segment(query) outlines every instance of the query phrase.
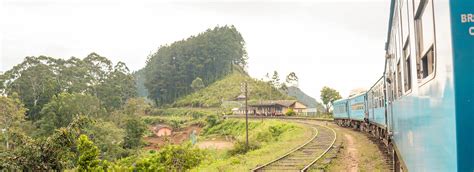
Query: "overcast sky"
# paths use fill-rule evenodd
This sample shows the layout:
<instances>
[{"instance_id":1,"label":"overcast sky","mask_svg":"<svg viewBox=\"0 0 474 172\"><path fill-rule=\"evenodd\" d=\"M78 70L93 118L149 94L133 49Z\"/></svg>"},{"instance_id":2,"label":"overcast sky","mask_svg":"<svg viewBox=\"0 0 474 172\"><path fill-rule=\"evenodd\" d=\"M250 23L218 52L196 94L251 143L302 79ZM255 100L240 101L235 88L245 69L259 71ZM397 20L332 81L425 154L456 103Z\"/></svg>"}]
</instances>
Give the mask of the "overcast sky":
<instances>
[{"instance_id":1,"label":"overcast sky","mask_svg":"<svg viewBox=\"0 0 474 172\"><path fill-rule=\"evenodd\" d=\"M386 40L390 0L364 0L260 1L256 0L238 1L223 0L217 1L173 1L131 0L127 1L111 0L104 1L90 0L0 0L0 71L6 71L22 61L24 57L43 55L60 58L78 57L83 58L93 51L114 61L124 61L132 71L144 67L147 55L157 50L159 46L183 39L219 25L234 25L244 37L249 57L248 71L253 78L263 78L265 74L276 70L282 75L286 75L290 72L295 72L300 80L299 87L311 96L318 98L320 89L324 86L330 86L340 91L343 97L347 96L350 90L361 87L368 88L382 75L384 58L384 44Z\"/></svg>"}]
</instances>

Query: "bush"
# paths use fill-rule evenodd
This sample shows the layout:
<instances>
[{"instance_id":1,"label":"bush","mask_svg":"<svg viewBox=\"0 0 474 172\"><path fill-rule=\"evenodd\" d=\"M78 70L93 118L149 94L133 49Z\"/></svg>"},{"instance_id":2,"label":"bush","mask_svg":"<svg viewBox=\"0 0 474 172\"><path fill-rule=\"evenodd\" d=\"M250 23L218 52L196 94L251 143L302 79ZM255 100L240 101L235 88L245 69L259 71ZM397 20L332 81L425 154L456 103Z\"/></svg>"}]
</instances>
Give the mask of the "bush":
<instances>
[{"instance_id":1,"label":"bush","mask_svg":"<svg viewBox=\"0 0 474 172\"><path fill-rule=\"evenodd\" d=\"M142 142L142 138L146 129L146 125L139 119L131 118L126 121L125 131L126 135L125 135L123 144L124 148L133 148L140 147Z\"/></svg>"},{"instance_id":2,"label":"bush","mask_svg":"<svg viewBox=\"0 0 474 172\"><path fill-rule=\"evenodd\" d=\"M249 140L249 145L247 149L246 142L244 141L239 141L234 145L233 149L229 150L228 153L229 154L233 156L234 155L240 154L244 154L250 151L252 151L260 148L261 146L260 144L254 141Z\"/></svg>"},{"instance_id":3,"label":"bush","mask_svg":"<svg viewBox=\"0 0 474 172\"><path fill-rule=\"evenodd\" d=\"M270 126L269 128L270 134L271 132L272 137L277 138L285 131L284 127L286 126L281 126L281 125L279 126Z\"/></svg>"},{"instance_id":4,"label":"bush","mask_svg":"<svg viewBox=\"0 0 474 172\"><path fill-rule=\"evenodd\" d=\"M137 160L132 170L135 171L186 171L199 165L205 157L204 152L197 148L193 148L191 144L186 143L181 145L166 145L159 153L155 154L154 153L151 157L147 157Z\"/></svg>"},{"instance_id":5,"label":"bush","mask_svg":"<svg viewBox=\"0 0 474 172\"><path fill-rule=\"evenodd\" d=\"M273 140L275 138L272 135L272 133L266 130L267 131L258 132L256 138L257 141L262 142L268 142Z\"/></svg>"},{"instance_id":6,"label":"bush","mask_svg":"<svg viewBox=\"0 0 474 172\"><path fill-rule=\"evenodd\" d=\"M295 116L296 114L293 109L290 108L285 114L287 116Z\"/></svg>"},{"instance_id":7,"label":"bush","mask_svg":"<svg viewBox=\"0 0 474 172\"><path fill-rule=\"evenodd\" d=\"M212 127L218 124L219 121L217 120L219 120L217 116L218 115L209 115L209 117L208 115L206 119L207 125L208 127Z\"/></svg>"}]
</instances>

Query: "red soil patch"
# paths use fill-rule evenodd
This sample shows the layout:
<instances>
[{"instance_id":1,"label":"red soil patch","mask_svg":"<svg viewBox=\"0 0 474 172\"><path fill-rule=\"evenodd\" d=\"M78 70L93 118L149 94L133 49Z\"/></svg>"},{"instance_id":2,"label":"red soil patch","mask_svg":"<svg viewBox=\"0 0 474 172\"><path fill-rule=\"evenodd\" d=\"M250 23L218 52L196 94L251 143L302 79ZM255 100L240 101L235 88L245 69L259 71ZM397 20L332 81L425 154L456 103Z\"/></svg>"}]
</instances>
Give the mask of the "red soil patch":
<instances>
[{"instance_id":1,"label":"red soil patch","mask_svg":"<svg viewBox=\"0 0 474 172\"><path fill-rule=\"evenodd\" d=\"M173 133L169 136L160 137L152 136L145 137L144 139L148 144L149 145L145 147L145 149L152 150L158 150L168 143L173 144L179 144L189 140L190 136L194 129L196 132L196 136L200 134L201 128L198 126L193 126L195 125L184 128L183 128L177 131L173 131Z\"/></svg>"}]
</instances>

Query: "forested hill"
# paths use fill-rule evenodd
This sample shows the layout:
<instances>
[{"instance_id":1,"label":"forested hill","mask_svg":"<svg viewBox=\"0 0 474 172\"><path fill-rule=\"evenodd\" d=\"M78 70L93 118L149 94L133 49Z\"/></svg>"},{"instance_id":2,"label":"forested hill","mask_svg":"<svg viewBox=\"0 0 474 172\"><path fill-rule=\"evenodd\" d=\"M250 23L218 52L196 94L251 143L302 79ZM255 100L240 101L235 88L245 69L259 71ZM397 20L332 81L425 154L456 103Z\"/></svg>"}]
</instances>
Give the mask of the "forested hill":
<instances>
[{"instance_id":1,"label":"forested hill","mask_svg":"<svg viewBox=\"0 0 474 172\"><path fill-rule=\"evenodd\" d=\"M308 95L298 88L293 86L288 88L288 95L294 97L298 100L304 104L309 108L316 108L316 105L319 103L314 98Z\"/></svg>"},{"instance_id":2,"label":"forested hill","mask_svg":"<svg viewBox=\"0 0 474 172\"><path fill-rule=\"evenodd\" d=\"M245 67L247 58L247 54L245 48L245 41L239 32L232 26L225 26L223 27L216 27L207 31L180 41L175 42L170 45L161 46L158 51L150 56L144 69L145 78L144 84L148 91L150 99L154 100L157 105L169 104L181 97L190 94L204 85L208 85L218 80L231 73L234 67ZM195 88L190 86L195 80Z\"/></svg>"},{"instance_id":3,"label":"forested hill","mask_svg":"<svg viewBox=\"0 0 474 172\"><path fill-rule=\"evenodd\" d=\"M140 69L132 74L135 80L137 92L138 97L148 97L149 94L147 89L144 84L146 79L145 76L145 71L144 69Z\"/></svg>"},{"instance_id":4,"label":"forested hill","mask_svg":"<svg viewBox=\"0 0 474 172\"><path fill-rule=\"evenodd\" d=\"M278 90L267 82L262 81L254 79L249 76L241 70L236 70L239 68L236 68L233 73L216 82L213 83L206 87L187 96L181 98L177 100L174 106L211 107L219 107L223 101L230 101L236 99L241 94L241 83L247 82L249 91L248 95L250 101L267 100L274 100L291 99L295 98L283 94L282 91Z\"/></svg>"}]
</instances>

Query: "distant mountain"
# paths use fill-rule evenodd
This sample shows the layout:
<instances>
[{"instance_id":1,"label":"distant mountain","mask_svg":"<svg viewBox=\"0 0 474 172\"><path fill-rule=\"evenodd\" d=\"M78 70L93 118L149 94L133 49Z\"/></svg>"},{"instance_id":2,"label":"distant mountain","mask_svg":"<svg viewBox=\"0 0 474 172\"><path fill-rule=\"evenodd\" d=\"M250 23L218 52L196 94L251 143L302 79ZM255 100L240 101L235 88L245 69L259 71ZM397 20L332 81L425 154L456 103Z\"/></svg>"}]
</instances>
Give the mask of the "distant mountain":
<instances>
[{"instance_id":1,"label":"distant mountain","mask_svg":"<svg viewBox=\"0 0 474 172\"><path fill-rule=\"evenodd\" d=\"M308 95L298 88L293 86L292 86L288 88L288 95L292 97L294 97L299 101L304 104L309 108L316 108L316 105L319 103L314 98Z\"/></svg>"}]
</instances>

